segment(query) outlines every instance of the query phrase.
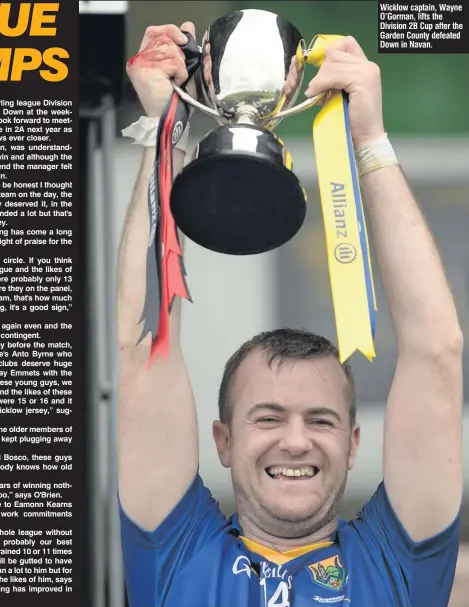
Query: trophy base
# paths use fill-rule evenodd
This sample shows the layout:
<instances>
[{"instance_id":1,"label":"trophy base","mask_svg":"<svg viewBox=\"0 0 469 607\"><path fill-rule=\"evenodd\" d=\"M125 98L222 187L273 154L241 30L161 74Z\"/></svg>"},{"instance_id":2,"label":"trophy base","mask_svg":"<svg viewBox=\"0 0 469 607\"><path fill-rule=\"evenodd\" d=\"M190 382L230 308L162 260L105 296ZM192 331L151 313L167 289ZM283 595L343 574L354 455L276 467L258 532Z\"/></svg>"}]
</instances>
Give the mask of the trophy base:
<instances>
[{"instance_id":1,"label":"trophy base","mask_svg":"<svg viewBox=\"0 0 469 607\"><path fill-rule=\"evenodd\" d=\"M198 157L185 167L175 180L171 194L171 208L176 225L189 238L205 248L221 253L235 255L246 255L263 253L279 247L291 239L301 227L305 219L306 205L304 192L296 176L284 163L283 145L270 131L248 125L233 125L217 129L211 133L198 145ZM224 129L232 131L239 129L245 130L252 128L262 135L259 139L267 139L268 146L257 145L259 151L234 150L232 146L223 146ZM204 154L206 140L214 135L218 145L214 145L213 153Z\"/></svg>"}]
</instances>

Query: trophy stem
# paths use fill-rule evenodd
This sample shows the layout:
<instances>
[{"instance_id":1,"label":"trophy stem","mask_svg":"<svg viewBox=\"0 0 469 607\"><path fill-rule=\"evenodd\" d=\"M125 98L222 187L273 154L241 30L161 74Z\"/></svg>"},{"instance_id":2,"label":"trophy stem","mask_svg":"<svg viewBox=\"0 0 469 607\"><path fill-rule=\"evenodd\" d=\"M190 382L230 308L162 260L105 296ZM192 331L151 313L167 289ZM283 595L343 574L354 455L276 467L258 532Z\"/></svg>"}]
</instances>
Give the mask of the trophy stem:
<instances>
[{"instance_id":1,"label":"trophy stem","mask_svg":"<svg viewBox=\"0 0 469 607\"><path fill-rule=\"evenodd\" d=\"M254 125L259 123L260 116L257 109L251 105L243 104L236 107L235 114L236 122L240 124L249 124Z\"/></svg>"}]
</instances>

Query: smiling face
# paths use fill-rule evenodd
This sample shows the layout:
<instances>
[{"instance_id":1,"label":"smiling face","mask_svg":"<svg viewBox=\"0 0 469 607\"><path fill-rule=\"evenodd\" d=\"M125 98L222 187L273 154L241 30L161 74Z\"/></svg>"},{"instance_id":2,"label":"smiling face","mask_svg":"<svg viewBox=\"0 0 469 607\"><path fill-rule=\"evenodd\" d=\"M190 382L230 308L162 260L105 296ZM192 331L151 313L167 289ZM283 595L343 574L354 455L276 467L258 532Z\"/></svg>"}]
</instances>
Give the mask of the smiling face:
<instances>
[{"instance_id":1,"label":"smiling face","mask_svg":"<svg viewBox=\"0 0 469 607\"><path fill-rule=\"evenodd\" d=\"M353 465L359 441L359 428L350 426L350 409L351 389L344 372L334 356L318 356L306 359L287 359L280 365L275 361L269 366L264 352L255 349L241 364L235 376L231 390L232 415L230 426L214 422L214 437L222 464L231 469L239 516L243 525L259 529L271 536L282 538L298 538L315 533L335 519L338 505L343 493L348 471Z\"/></svg>"}]
</instances>

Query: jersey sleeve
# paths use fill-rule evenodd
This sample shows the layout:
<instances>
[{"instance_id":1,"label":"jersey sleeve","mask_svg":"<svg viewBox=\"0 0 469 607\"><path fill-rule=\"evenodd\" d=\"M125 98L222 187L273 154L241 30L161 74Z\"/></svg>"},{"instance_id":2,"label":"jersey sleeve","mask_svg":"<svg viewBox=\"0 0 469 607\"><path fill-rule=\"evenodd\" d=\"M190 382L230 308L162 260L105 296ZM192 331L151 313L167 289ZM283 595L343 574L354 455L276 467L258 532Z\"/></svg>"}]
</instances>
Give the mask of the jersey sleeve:
<instances>
[{"instance_id":1,"label":"jersey sleeve","mask_svg":"<svg viewBox=\"0 0 469 607\"><path fill-rule=\"evenodd\" d=\"M440 533L423 541L415 542L411 539L395 513L385 488L383 481L373 496L365 506L359 516L361 523L365 525L369 534L380 548L381 553L389 556L386 566L397 564L400 580L405 594L409 600L409 605L431 605L437 607L447 607L454 579L459 548L460 528L460 516L458 515L451 525Z\"/></svg>"},{"instance_id":2,"label":"jersey sleeve","mask_svg":"<svg viewBox=\"0 0 469 607\"><path fill-rule=\"evenodd\" d=\"M197 474L184 496L162 523L152 531L146 531L128 517L119 499L123 561L126 585L130 607L152 606L164 604L164 598L175 575L198 551L203 546L217 535L222 533L227 524L218 504Z\"/></svg>"}]
</instances>

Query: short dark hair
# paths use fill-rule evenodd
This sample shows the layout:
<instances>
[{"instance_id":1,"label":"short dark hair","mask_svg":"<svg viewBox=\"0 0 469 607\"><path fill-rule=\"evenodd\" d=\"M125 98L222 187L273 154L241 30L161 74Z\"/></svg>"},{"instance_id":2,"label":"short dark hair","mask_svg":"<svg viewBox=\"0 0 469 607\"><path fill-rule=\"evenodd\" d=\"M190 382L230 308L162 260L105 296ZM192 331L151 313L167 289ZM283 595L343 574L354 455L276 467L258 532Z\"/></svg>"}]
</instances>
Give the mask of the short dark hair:
<instances>
[{"instance_id":1,"label":"short dark hair","mask_svg":"<svg viewBox=\"0 0 469 607\"><path fill-rule=\"evenodd\" d=\"M319 335L304 330L283 328L258 334L243 344L230 358L225 366L219 391L218 404L220 421L230 424L232 416L232 404L230 400L231 387L236 373L241 364L249 354L256 350L260 350L265 353L269 367L276 361L280 366L284 361L294 359L306 359L323 356L334 356L341 366L349 383L351 391L350 414L351 428L356 422L356 405L355 384L351 368L348 362L341 363L338 350L329 340Z\"/></svg>"}]
</instances>

